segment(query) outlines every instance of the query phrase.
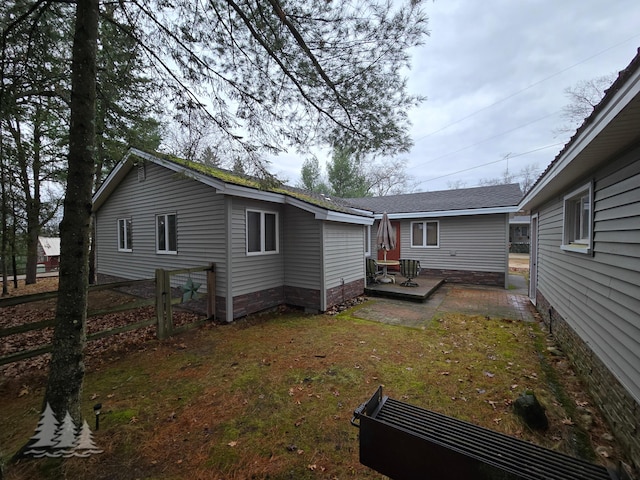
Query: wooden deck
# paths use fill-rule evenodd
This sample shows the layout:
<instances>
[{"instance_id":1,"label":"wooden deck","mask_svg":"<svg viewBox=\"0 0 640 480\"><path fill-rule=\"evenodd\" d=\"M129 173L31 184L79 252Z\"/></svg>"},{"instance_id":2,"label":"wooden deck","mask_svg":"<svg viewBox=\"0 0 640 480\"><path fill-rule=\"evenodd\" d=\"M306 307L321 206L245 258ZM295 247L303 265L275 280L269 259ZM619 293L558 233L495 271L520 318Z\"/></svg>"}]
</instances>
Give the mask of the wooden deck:
<instances>
[{"instance_id":1,"label":"wooden deck","mask_svg":"<svg viewBox=\"0 0 640 480\"><path fill-rule=\"evenodd\" d=\"M386 297L419 302L423 302L439 288L444 283L444 279L435 277L419 277L413 280L419 285L416 287L407 287L400 284L406 279L400 275L396 275L396 283L377 283L365 286L365 294L371 296Z\"/></svg>"}]
</instances>

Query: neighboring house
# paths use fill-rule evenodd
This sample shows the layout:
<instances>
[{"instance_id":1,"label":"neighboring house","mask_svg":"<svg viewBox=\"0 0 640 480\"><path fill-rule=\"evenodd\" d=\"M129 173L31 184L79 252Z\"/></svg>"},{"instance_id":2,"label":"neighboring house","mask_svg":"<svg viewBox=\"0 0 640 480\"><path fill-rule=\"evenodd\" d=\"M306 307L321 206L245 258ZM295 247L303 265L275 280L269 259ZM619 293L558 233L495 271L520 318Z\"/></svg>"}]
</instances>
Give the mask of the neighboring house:
<instances>
[{"instance_id":1,"label":"neighboring house","mask_svg":"<svg viewBox=\"0 0 640 480\"><path fill-rule=\"evenodd\" d=\"M512 253L529 253L529 239L530 217L529 215L519 215L515 214L515 215L510 216L509 225L509 240L510 244L509 251Z\"/></svg>"},{"instance_id":2,"label":"neighboring house","mask_svg":"<svg viewBox=\"0 0 640 480\"><path fill-rule=\"evenodd\" d=\"M98 274L128 279L152 278L156 268L181 269L214 263L216 268L216 318L229 320L282 304L299 306L314 311L322 311L364 292L365 280L364 247L366 228L374 222L370 213L347 208L322 197L287 188L263 188L256 181L221 170L167 156L131 149L110 174L93 198L95 226L96 270Z\"/></svg>"},{"instance_id":3,"label":"neighboring house","mask_svg":"<svg viewBox=\"0 0 640 480\"><path fill-rule=\"evenodd\" d=\"M621 72L600 103L521 201L520 208L531 212L531 234L530 297L561 347L569 356L636 468L640 470L640 125L640 51L626 69Z\"/></svg>"},{"instance_id":4,"label":"neighboring house","mask_svg":"<svg viewBox=\"0 0 640 480\"><path fill-rule=\"evenodd\" d=\"M59 269L60 245L60 238L56 237L46 237L38 236L37 259L39 270L50 271Z\"/></svg>"},{"instance_id":5,"label":"neighboring house","mask_svg":"<svg viewBox=\"0 0 640 480\"><path fill-rule=\"evenodd\" d=\"M378 252L375 245L376 230L382 214L386 211L396 231L398 242L395 250L387 253L387 259L407 258L421 261L421 274L443 277L448 281L501 286L506 288L508 276L509 215L518 211L517 205L523 195L518 184L502 185L417 193L345 200L351 206L374 211L376 222L369 233L369 244L368 255L381 259L383 252Z\"/></svg>"}]
</instances>

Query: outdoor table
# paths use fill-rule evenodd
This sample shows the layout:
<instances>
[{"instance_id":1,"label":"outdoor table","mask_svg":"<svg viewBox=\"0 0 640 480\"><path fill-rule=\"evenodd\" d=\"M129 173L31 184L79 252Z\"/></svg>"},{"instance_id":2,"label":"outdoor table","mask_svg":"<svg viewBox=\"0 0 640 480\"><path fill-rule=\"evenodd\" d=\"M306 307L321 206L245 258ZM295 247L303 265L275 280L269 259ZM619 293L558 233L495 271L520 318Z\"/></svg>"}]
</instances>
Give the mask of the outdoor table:
<instances>
[{"instance_id":1,"label":"outdoor table","mask_svg":"<svg viewBox=\"0 0 640 480\"><path fill-rule=\"evenodd\" d=\"M394 282L394 279L390 278L388 275L387 270L388 266L399 266L400 262L397 260L375 260L378 265L383 267L383 275L381 279L380 278L380 282L385 283L389 283Z\"/></svg>"}]
</instances>

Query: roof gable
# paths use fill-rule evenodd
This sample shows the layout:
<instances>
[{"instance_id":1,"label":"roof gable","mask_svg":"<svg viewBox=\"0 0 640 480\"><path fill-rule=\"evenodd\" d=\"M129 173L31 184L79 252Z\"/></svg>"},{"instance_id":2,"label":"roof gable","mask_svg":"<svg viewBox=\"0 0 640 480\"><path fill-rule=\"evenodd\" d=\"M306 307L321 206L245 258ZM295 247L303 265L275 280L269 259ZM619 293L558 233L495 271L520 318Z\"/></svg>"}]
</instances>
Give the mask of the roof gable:
<instances>
[{"instance_id":1,"label":"roof gable","mask_svg":"<svg viewBox=\"0 0 640 480\"><path fill-rule=\"evenodd\" d=\"M44 254L49 257L52 256L60 256L60 237L47 237L39 236L38 241L43 250Z\"/></svg>"}]
</instances>

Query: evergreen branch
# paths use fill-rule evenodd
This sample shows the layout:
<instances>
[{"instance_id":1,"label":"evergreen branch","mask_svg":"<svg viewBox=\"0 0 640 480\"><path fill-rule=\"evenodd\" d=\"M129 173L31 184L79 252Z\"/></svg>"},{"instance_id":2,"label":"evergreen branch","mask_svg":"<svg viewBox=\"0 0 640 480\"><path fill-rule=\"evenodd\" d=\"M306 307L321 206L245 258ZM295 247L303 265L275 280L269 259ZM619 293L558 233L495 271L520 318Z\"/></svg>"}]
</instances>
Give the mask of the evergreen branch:
<instances>
[{"instance_id":1,"label":"evergreen branch","mask_svg":"<svg viewBox=\"0 0 640 480\"><path fill-rule=\"evenodd\" d=\"M301 83L295 78L290 70L285 66L281 60L258 33L251 23L250 20L233 0L227 0L227 2L233 8L244 23L253 37L265 51L278 65L282 71L291 81L305 100L319 112L329 118L335 123L349 130L358 135L365 136L352 125L346 125L311 98L305 91Z\"/></svg>"}]
</instances>

